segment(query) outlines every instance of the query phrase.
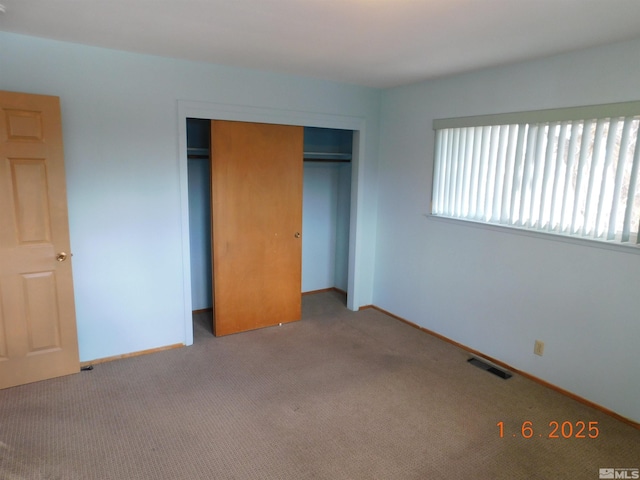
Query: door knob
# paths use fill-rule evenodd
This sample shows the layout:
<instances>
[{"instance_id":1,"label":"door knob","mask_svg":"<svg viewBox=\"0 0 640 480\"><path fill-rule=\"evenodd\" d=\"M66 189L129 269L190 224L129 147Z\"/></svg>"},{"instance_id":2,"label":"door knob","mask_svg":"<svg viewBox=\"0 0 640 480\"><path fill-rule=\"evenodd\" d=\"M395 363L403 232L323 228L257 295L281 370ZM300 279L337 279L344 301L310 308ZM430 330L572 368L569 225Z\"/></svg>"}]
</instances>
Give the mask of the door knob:
<instances>
[{"instance_id":1,"label":"door knob","mask_svg":"<svg viewBox=\"0 0 640 480\"><path fill-rule=\"evenodd\" d=\"M294 234L295 238L300 238L301 236L300 232L297 232Z\"/></svg>"},{"instance_id":2,"label":"door knob","mask_svg":"<svg viewBox=\"0 0 640 480\"><path fill-rule=\"evenodd\" d=\"M68 256L68 254L64 252L61 252L56 255L56 259L58 262L62 262L66 260Z\"/></svg>"}]
</instances>

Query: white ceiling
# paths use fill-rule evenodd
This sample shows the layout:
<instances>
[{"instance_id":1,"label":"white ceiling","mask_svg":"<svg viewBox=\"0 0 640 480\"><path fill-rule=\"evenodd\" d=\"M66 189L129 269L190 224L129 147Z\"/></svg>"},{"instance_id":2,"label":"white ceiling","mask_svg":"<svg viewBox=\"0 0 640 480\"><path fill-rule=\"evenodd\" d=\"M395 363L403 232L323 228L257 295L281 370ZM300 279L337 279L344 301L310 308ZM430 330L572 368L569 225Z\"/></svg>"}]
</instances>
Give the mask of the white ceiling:
<instances>
[{"instance_id":1,"label":"white ceiling","mask_svg":"<svg viewBox=\"0 0 640 480\"><path fill-rule=\"evenodd\" d=\"M0 18L0 30L128 51L303 75L374 87L396 86L435 77L551 55L558 53L640 37L640 0L208 0L0 0L6 11Z\"/></svg>"}]
</instances>

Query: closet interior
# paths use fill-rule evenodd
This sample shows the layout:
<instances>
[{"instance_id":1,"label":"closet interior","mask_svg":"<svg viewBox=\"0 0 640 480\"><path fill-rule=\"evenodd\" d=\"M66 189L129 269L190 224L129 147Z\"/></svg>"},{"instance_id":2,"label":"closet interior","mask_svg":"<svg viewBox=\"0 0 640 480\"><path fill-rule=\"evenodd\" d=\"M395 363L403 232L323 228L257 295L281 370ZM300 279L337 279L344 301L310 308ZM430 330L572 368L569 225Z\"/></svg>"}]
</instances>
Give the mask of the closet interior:
<instances>
[{"instance_id":1,"label":"closet interior","mask_svg":"<svg viewBox=\"0 0 640 480\"><path fill-rule=\"evenodd\" d=\"M352 167L353 131L318 127L304 127L303 180L302 273L302 293L332 288L347 292ZM205 119L188 118L187 122L189 223L192 307L194 311L212 308L214 300L212 293L211 227L210 136L211 121Z\"/></svg>"}]
</instances>

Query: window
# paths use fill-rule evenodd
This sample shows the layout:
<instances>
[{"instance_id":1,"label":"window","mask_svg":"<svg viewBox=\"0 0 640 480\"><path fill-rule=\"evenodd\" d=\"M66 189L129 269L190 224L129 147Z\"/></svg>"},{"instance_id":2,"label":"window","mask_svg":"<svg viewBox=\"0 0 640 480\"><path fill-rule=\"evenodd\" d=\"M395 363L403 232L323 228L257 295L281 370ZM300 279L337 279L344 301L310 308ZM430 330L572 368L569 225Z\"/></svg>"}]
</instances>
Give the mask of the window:
<instances>
[{"instance_id":1,"label":"window","mask_svg":"<svg viewBox=\"0 0 640 480\"><path fill-rule=\"evenodd\" d=\"M433 121L436 137L432 206L432 215L461 219L610 242L637 245L640 214L640 101L627 103Z\"/></svg>"}]
</instances>

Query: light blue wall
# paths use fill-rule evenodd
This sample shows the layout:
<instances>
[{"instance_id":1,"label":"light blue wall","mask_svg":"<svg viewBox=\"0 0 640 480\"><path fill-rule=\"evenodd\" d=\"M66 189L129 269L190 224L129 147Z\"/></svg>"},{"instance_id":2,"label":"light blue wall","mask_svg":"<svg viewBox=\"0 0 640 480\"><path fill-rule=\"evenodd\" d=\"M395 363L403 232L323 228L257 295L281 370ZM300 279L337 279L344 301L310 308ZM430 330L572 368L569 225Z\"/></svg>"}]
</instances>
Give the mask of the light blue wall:
<instances>
[{"instance_id":1,"label":"light blue wall","mask_svg":"<svg viewBox=\"0 0 640 480\"><path fill-rule=\"evenodd\" d=\"M342 164L336 167L338 171L337 176L337 208L335 221L336 237L334 287L344 291L348 290L348 274L349 240L350 213L351 199L352 169L351 164Z\"/></svg>"},{"instance_id":2,"label":"light blue wall","mask_svg":"<svg viewBox=\"0 0 640 480\"><path fill-rule=\"evenodd\" d=\"M357 225L365 239L375 235L377 168L377 130L380 94L378 90L298 77L114 51L0 32L0 89L54 95L61 97L69 210L80 355L82 362L185 342L185 306L189 303L183 287L186 282L183 267L183 214L179 154L178 100L183 100L362 118L366 131L363 160L358 173L362 188L358 193L363 209ZM374 246L364 242L359 248L357 296L362 304L371 304Z\"/></svg>"},{"instance_id":3,"label":"light blue wall","mask_svg":"<svg viewBox=\"0 0 640 480\"><path fill-rule=\"evenodd\" d=\"M640 40L432 81L383 92L381 125L377 244L373 304L632 419L640 422L640 300L639 289L640 255L515 234L425 218L429 210L434 146L432 119L635 100L640 100ZM545 341L544 357L533 354L534 339Z\"/></svg>"}]
</instances>

